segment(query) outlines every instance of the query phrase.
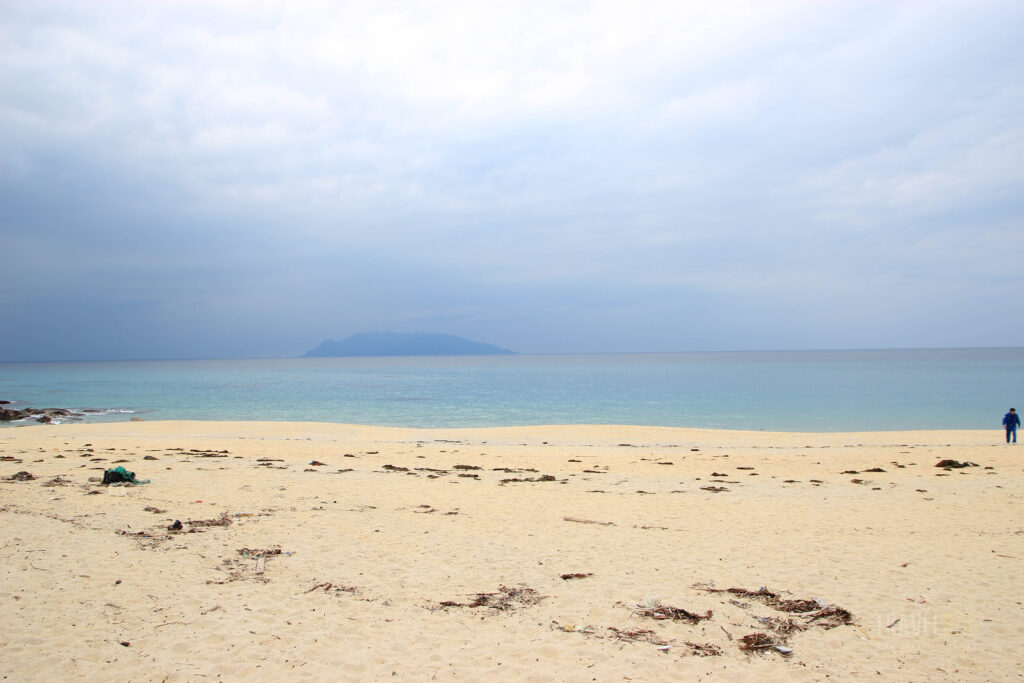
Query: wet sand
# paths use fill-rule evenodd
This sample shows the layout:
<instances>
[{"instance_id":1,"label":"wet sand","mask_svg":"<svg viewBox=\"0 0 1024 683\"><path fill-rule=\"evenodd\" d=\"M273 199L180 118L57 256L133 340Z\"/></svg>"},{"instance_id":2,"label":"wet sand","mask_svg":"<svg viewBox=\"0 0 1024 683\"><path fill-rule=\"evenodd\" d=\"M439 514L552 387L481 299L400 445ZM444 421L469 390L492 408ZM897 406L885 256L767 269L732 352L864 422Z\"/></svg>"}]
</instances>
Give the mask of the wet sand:
<instances>
[{"instance_id":1,"label":"wet sand","mask_svg":"<svg viewBox=\"0 0 1024 683\"><path fill-rule=\"evenodd\" d=\"M113 424L36 426L0 430L0 605L0 675L9 680L241 680L603 680L754 679L1019 680L1024 669L1024 607L1019 593L1024 555L1024 446L1006 446L1001 430L808 434L608 426L526 427L482 429L401 429L312 423L134 422ZM104 469L121 465L150 483L132 487L99 485ZM943 458L978 464L962 468L934 467Z\"/></svg>"}]
</instances>

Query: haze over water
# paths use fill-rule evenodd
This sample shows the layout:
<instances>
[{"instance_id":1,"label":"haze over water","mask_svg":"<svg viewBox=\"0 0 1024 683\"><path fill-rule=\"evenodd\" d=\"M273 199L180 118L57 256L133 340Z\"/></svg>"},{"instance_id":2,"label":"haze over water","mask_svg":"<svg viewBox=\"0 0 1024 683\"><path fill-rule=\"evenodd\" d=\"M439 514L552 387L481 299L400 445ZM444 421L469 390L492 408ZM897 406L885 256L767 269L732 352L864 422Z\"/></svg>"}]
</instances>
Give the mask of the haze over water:
<instances>
[{"instance_id":1,"label":"haze over water","mask_svg":"<svg viewBox=\"0 0 1024 683\"><path fill-rule=\"evenodd\" d=\"M93 421L126 420L135 415L149 419L252 420L301 420L417 427L471 427L542 424L628 424L789 431L841 431L921 429L998 429L1001 416L1011 405L1024 404L1024 349L956 349L950 350L843 351L438 357L20 363L0 363L0 398L17 401L16 406L87 408L118 412L88 418Z\"/></svg>"}]
</instances>

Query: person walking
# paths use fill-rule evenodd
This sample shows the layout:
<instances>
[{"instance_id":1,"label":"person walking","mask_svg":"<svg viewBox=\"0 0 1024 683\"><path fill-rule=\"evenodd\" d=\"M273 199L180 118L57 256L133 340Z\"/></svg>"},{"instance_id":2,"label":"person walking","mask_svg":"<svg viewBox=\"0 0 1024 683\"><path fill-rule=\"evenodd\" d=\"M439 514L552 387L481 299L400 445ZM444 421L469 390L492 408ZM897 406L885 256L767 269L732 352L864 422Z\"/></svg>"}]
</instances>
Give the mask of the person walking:
<instances>
[{"instance_id":1,"label":"person walking","mask_svg":"<svg viewBox=\"0 0 1024 683\"><path fill-rule=\"evenodd\" d=\"M1006 442L1010 443L1012 438L1012 442L1016 443L1017 440L1016 435L1017 428L1021 423L1020 418L1017 414L1014 408L1010 408L1009 412L1004 417L1002 423L1005 427L1006 433Z\"/></svg>"}]
</instances>

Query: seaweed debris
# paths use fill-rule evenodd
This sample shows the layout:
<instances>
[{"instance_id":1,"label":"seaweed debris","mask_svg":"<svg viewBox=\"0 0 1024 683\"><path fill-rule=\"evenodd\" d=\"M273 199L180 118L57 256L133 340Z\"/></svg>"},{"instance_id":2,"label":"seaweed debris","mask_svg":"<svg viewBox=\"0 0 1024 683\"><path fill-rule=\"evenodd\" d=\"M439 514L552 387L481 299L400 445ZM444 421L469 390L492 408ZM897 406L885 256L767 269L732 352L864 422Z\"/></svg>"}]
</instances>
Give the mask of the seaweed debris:
<instances>
[{"instance_id":1,"label":"seaweed debris","mask_svg":"<svg viewBox=\"0 0 1024 683\"><path fill-rule=\"evenodd\" d=\"M804 630L808 626L813 625L828 629L854 623L854 616L849 611L835 605L829 605L817 599L784 599L779 594L762 587L755 591L739 588L718 589L704 585L696 585L697 588L714 593L728 593L761 602L775 610L788 613L799 614L806 621L801 625L791 620L777 620L773 622L765 622L778 633L786 635L796 630ZM796 628L803 625L805 628Z\"/></svg>"},{"instance_id":2,"label":"seaweed debris","mask_svg":"<svg viewBox=\"0 0 1024 683\"><path fill-rule=\"evenodd\" d=\"M188 520L187 523L192 527L214 527L218 526L223 527L230 526L233 522L227 512L222 512L220 516L216 519L198 520Z\"/></svg>"},{"instance_id":3,"label":"seaweed debris","mask_svg":"<svg viewBox=\"0 0 1024 683\"><path fill-rule=\"evenodd\" d=\"M477 593L472 601L468 603L461 603L453 601L443 601L439 604L443 607L467 607L471 608L484 607L500 611L510 611L538 604L546 597L541 595L534 589L527 587L516 588L514 587L500 586L498 592L488 593Z\"/></svg>"},{"instance_id":4,"label":"seaweed debris","mask_svg":"<svg viewBox=\"0 0 1024 683\"><path fill-rule=\"evenodd\" d=\"M662 639L656 635L654 631L647 629L621 629L614 627L607 627L614 638L621 641L630 642L645 642L660 646L664 646L668 645L668 641Z\"/></svg>"},{"instance_id":5,"label":"seaweed debris","mask_svg":"<svg viewBox=\"0 0 1024 683\"><path fill-rule=\"evenodd\" d=\"M977 464L969 461L962 462L952 459L942 459L934 466L947 469L955 468L977 467Z\"/></svg>"},{"instance_id":6,"label":"seaweed debris","mask_svg":"<svg viewBox=\"0 0 1024 683\"><path fill-rule=\"evenodd\" d=\"M671 606L660 605L656 607L642 609L634 612L640 616L660 620L669 619L675 621L686 621L693 624L699 623L700 621L710 619L713 614L711 610L706 611L703 615L691 612L685 609Z\"/></svg>"},{"instance_id":7,"label":"seaweed debris","mask_svg":"<svg viewBox=\"0 0 1024 683\"><path fill-rule=\"evenodd\" d=\"M266 549L254 548L240 548L236 550L238 554L244 557L251 558L268 557L282 554L282 549L278 547L275 547Z\"/></svg>"},{"instance_id":8,"label":"seaweed debris","mask_svg":"<svg viewBox=\"0 0 1024 683\"><path fill-rule=\"evenodd\" d=\"M756 632L745 635L741 638L739 648L744 651L761 651L773 648L780 643L775 638L768 634L763 632Z\"/></svg>"},{"instance_id":9,"label":"seaweed debris","mask_svg":"<svg viewBox=\"0 0 1024 683\"><path fill-rule=\"evenodd\" d=\"M531 478L506 478L500 480L500 484L503 485L509 483L541 482L548 482L557 481L556 477L552 475L542 475L541 477Z\"/></svg>"},{"instance_id":10,"label":"seaweed debris","mask_svg":"<svg viewBox=\"0 0 1024 683\"><path fill-rule=\"evenodd\" d=\"M723 652L720 647L709 643L695 643L687 641L684 643L691 650L686 654L693 656L707 657L710 656L722 656Z\"/></svg>"}]
</instances>

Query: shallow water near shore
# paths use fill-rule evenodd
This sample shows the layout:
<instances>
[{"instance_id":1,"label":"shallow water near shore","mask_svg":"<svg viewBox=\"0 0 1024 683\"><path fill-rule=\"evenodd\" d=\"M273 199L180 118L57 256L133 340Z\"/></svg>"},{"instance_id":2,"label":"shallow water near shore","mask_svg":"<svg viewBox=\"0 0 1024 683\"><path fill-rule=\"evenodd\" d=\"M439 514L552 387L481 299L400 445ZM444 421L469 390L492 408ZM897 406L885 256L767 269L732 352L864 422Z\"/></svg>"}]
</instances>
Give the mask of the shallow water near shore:
<instances>
[{"instance_id":1,"label":"shallow water near shore","mask_svg":"<svg viewBox=\"0 0 1024 683\"><path fill-rule=\"evenodd\" d=\"M1002 414L1019 400L1024 381L1024 349L954 349L948 350L831 351L578 355L540 355L437 357L19 363L0 363L0 398L16 402L11 407L55 407L99 410L85 421L125 421L136 415L148 419L311 421L421 427L464 427L545 424L624 424L781 431L846 431L916 429L998 429Z\"/></svg>"}]
</instances>

